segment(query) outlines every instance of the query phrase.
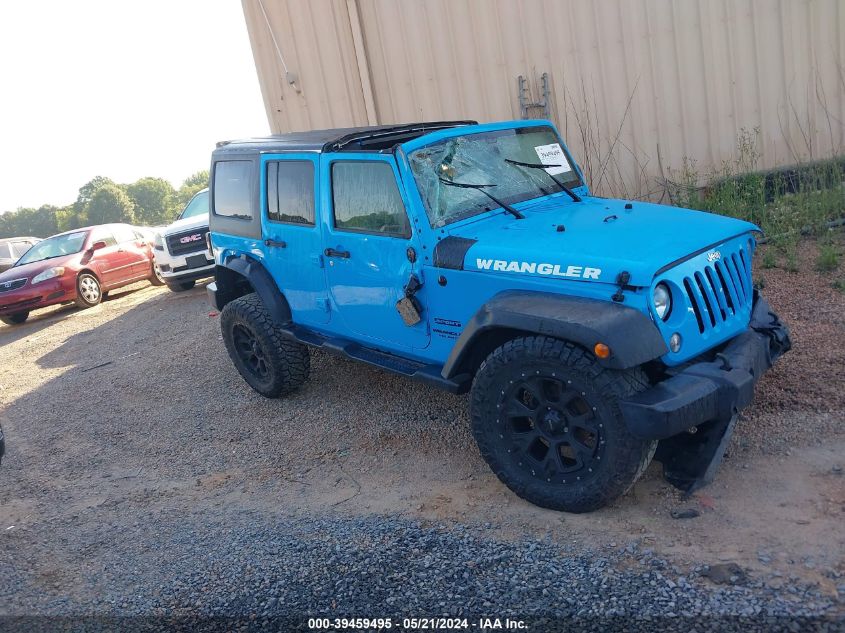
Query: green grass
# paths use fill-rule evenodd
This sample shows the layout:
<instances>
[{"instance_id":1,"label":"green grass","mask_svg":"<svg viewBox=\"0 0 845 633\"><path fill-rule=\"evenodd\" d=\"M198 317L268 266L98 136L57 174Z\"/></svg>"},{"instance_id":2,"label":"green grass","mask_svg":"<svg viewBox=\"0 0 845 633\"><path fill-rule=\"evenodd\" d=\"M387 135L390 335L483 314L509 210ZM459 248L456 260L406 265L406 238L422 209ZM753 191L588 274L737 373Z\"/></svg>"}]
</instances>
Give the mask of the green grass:
<instances>
[{"instance_id":1,"label":"green grass","mask_svg":"<svg viewBox=\"0 0 845 633\"><path fill-rule=\"evenodd\" d=\"M816 260L816 269L821 272L831 272L837 269L839 265L839 252L836 246L831 243L822 243L819 249L819 253Z\"/></svg>"},{"instance_id":2,"label":"green grass","mask_svg":"<svg viewBox=\"0 0 845 633\"><path fill-rule=\"evenodd\" d=\"M802 236L824 236L829 222L845 217L845 188L843 184L843 169L845 156L799 165L783 173L766 173L759 170L760 155L757 145L759 130L743 130L738 139L736 158L731 161L725 161L718 170L703 176L698 173L694 161L685 159L680 170L670 172L669 188L672 199L677 205L716 213L749 221L758 225L774 248L765 251L763 267L776 267L780 254L787 270L798 270L797 245ZM824 263L821 254L817 263L818 270L831 271L838 265L838 253L824 248Z\"/></svg>"},{"instance_id":3,"label":"green grass","mask_svg":"<svg viewBox=\"0 0 845 633\"><path fill-rule=\"evenodd\" d=\"M762 261L762 266L767 269L776 268L778 264L776 254L774 249L766 249L763 254Z\"/></svg>"}]
</instances>

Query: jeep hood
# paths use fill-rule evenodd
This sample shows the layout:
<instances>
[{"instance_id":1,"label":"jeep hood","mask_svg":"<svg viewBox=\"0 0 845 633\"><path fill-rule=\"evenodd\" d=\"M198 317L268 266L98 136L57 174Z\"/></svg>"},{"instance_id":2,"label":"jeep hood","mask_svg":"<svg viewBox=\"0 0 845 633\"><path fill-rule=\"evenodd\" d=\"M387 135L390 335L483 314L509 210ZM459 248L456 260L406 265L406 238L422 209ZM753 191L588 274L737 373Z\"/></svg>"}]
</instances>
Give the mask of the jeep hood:
<instances>
[{"instance_id":1,"label":"jeep hood","mask_svg":"<svg viewBox=\"0 0 845 633\"><path fill-rule=\"evenodd\" d=\"M619 272L626 271L630 274L629 286L649 286L658 270L745 233L760 230L754 224L720 215L655 204L586 197L579 204L556 196L517 205L526 218L519 220L506 213L480 216L449 231L449 235L475 241L464 254L463 268L498 274L536 275L546 277L615 283ZM470 243L460 240L464 247Z\"/></svg>"}]
</instances>

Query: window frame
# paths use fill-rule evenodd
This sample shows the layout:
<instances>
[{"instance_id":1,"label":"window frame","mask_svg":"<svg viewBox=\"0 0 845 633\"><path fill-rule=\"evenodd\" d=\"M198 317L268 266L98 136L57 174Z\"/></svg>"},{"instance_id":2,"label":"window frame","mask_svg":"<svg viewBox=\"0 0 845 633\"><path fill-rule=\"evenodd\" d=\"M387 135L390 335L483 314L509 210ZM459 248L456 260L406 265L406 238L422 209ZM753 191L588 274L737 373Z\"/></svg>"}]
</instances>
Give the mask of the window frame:
<instances>
[{"instance_id":1,"label":"window frame","mask_svg":"<svg viewBox=\"0 0 845 633\"><path fill-rule=\"evenodd\" d=\"M329 181L328 185L331 198L331 226L333 231L378 236L396 239L410 239L413 235L413 229L409 212L409 207L400 184L401 180L396 165L387 160L346 158L335 158L330 161L328 172ZM334 166L339 163L348 164L373 164L386 165L393 174L395 183L402 205L407 223L407 230L402 233L393 233L370 230L361 228L338 227L336 219L336 206L334 184Z\"/></svg>"},{"instance_id":2,"label":"window frame","mask_svg":"<svg viewBox=\"0 0 845 633\"><path fill-rule=\"evenodd\" d=\"M310 228L316 227L317 221L317 210L319 191L316 185L317 181L318 167L315 161L300 156L288 158L277 157L268 157L263 162L263 215L265 220L270 223L287 226ZM310 165L311 169L312 210L312 220L308 222L300 222L271 218L269 205L270 199L270 185L269 172L271 163L301 163ZM278 168L277 166L276 185L276 199L278 203Z\"/></svg>"}]
</instances>

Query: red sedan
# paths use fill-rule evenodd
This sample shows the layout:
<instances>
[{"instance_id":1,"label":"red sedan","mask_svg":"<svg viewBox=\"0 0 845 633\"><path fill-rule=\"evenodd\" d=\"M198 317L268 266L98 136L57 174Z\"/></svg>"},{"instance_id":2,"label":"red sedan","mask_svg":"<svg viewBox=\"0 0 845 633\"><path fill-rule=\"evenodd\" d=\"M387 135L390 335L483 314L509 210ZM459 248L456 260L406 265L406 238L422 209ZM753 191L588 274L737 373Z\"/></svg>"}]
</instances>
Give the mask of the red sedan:
<instances>
[{"instance_id":1,"label":"red sedan","mask_svg":"<svg viewBox=\"0 0 845 633\"><path fill-rule=\"evenodd\" d=\"M77 229L53 236L38 243L28 251L8 270L0 274L0 321L10 325L22 323L27 319L31 310L56 304L74 302L80 307L87 308L99 304L105 293L112 289L146 279L154 285L164 284L153 263L153 252L145 238L128 224L110 224Z\"/></svg>"}]
</instances>

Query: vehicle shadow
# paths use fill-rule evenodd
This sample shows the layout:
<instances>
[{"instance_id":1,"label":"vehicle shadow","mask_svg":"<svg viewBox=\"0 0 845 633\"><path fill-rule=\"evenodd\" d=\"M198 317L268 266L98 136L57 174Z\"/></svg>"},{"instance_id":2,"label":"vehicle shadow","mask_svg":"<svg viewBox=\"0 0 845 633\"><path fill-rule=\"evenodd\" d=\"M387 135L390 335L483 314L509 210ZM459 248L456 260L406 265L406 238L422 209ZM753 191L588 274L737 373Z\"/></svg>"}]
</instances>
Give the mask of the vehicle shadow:
<instances>
[{"instance_id":1,"label":"vehicle shadow","mask_svg":"<svg viewBox=\"0 0 845 633\"><path fill-rule=\"evenodd\" d=\"M0 324L0 348L6 345L25 338L37 336L46 329L78 314L84 310L71 303L61 304L33 311L25 323L14 325ZM139 292L148 286L147 282L140 283L110 291L107 297L103 298L103 303L114 301Z\"/></svg>"}]
</instances>

